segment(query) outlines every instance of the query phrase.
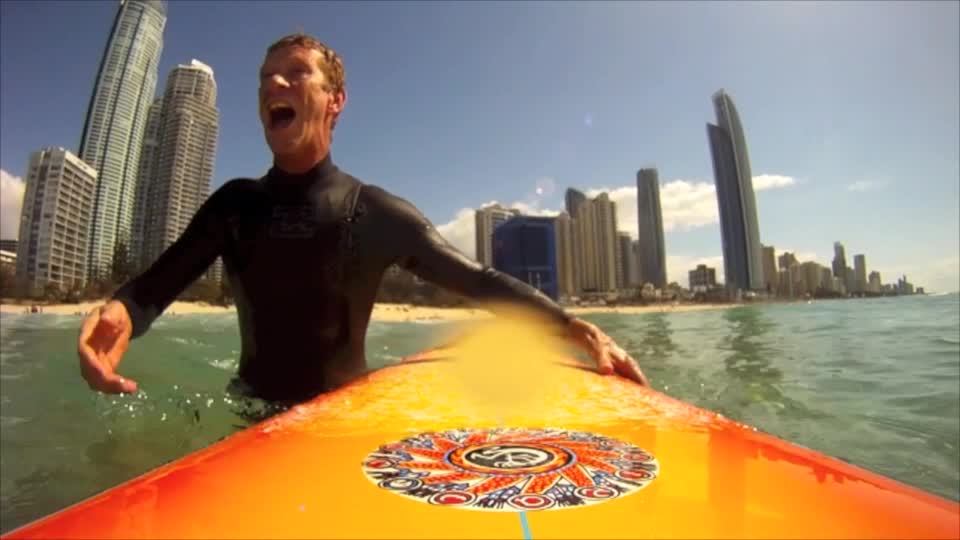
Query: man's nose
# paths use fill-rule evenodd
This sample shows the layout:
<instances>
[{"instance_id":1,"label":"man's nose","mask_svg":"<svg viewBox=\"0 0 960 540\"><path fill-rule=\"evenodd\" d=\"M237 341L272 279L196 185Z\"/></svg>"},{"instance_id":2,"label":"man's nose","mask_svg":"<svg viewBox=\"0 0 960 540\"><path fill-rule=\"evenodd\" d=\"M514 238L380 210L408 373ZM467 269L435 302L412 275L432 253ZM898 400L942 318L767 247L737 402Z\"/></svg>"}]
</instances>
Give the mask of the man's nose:
<instances>
[{"instance_id":1,"label":"man's nose","mask_svg":"<svg viewBox=\"0 0 960 540\"><path fill-rule=\"evenodd\" d=\"M288 88L290 85L288 81L280 74L273 74L268 78L266 82L268 88L273 88L277 87L282 88Z\"/></svg>"}]
</instances>

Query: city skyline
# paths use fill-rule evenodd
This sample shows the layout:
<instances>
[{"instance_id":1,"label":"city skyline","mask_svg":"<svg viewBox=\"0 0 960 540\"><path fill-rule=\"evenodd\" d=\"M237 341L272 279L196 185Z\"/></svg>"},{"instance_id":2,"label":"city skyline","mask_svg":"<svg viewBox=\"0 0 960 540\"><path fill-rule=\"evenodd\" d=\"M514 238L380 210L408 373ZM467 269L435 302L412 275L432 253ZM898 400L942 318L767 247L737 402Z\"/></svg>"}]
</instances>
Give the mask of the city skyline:
<instances>
[{"instance_id":1,"label":"city skyline","mask_svg":"<svg viewBox=\"0 0 960 540\"><path fill-rule=\"evenodd\" d=\"M601 9L580 5L513 8L506 6L421 6L379 10L334 5L268 9L253 5L241 15L208 3L171 3L161 72L185 58L201 58L222 75L223 139L219 145L213 188L230 177L262 174L269 162L250 97L255 91L255 72L267 43L296 28L294 21L314 13L316 21L339 20L304 29L337 47L346 60L350 102L337 131L333 157L343 166L416 203L453 244L463 247L475 232L458 222L462 210L495 201L511 208L517 202L538 213L563 208L561 185L578 186L589 197L605 190L618 205L617 228L636 235L636 189L630 190L637 163L658 162L669 281L676 281L699 260L715 266L721 252L709 154L703 143L702 120L711 114L702 101L722 86L735 95L748 131L762 242L829 265L831 242L841 238L887 276L908 275L931 290L957 290L957 153L955 115L957 90L956 5L925 4L913 9L901 5L823 6L817 19L825 29L816 42L806 43L802 29L810 10L798 4L712 6L707 13L652 4ZM38 4L3 3L2 95L7 106L2 122L3 215L12 207L6 194L21 189L29 153L46 146L72 148L87 100L91 83L116 6L47 2ZM487 73L483 58L463 48L509 18L498 45L516 53L506 66L507 80L511 106L491 108L492 86L470 78L470 73ZM382 47L358 49L347 30L362 23L380 27L384 44L401 38L407 44L398 59L444 38L450 46L411 64L410 71L384 79L377 74L389 66ZM52 58L67 57L25 30L42 19L50 32L67 25L79 33L70 46L71 63L54 70L56 84L46 83L16 51L26 48ZM610 60L593 65L564 57L578 67L570 83L549 83L562 69L552 53L566 35L593 36L582 55ZM220 29L253 28L241 41L218 48L201 43L201 27L215 22ZM770 52L715 39L720 27L741 20L743 37L753 42L776 36ZM682 22L698 25L714 19L718 26L682 43L664 33ZM647 43L673 44L688 61L681 66L645 49ZM908 88L888 79L885 71L864 66L893 64L912 81ZM672 73L662 84L636 84L628 73L664 73ZM895 38L888 25L925 36L922 45ZM424 27L427 13L444 13L451 28ZM616 21L643 21L644 37L631 46L637 25L617 26ZM463 56L462 68L437 69L444 59ZM771 87L759 76L788 78L793 84ZM550 16L556 26L534 30L533 20ZM841 49L828 68L812 60ZM827 93L811 83L825 78L835 82ZM523 45L532 39L551 45L535 50ZM627 70L621 58L638 62L645 68ZM642 97L616 89L646 87ZM398 129L405 130L404 137L381 137ZM405 26L376 26L394 18ZM803 228L794 226L798 216L808 216ZM576 115L578 128L570 130L570 112ZM785 20L801 21L796 28L782 26ZM907 103L905 107L886 108L888 102ZM385 105L407 102L402 111ZM926 65L905 60L920 55ZM44 98L55 87L58 99ZM870 11L868 24L858 14ZM429 39L415 37L419 27Z\"/></svg>"}]
</instances>

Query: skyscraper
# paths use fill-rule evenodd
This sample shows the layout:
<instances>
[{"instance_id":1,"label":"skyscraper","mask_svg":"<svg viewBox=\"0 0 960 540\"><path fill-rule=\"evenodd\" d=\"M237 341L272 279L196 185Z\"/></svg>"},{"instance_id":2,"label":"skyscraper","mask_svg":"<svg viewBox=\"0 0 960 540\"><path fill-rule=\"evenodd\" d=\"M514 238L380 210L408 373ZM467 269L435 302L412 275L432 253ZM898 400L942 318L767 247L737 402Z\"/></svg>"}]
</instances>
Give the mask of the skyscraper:
<instances>
[{"instance_id":1,"label":"skyscraper","mask_svg":"<svg viewBox=\"0 0 960 540\"><path fill-rule=\"evenodd\" d=\"M494 231L493 246L494 268L529 284L556 301L559 296L557 277L557 271L555 219L546 217L521 216L514 218L500 226Z\"/></svg>"},{"instance_id":2,"label":"skyscraper","mask_svg":"<svg viewBox=\"0 0 960 540\"><path fill-rule=\"evenodd\" d=\"M81 136L79 157L94 168L98 176L94 201L87 261L90 276L100 276L110 265L117 242L130 244L138 168L148 113L156 88L158 64L163 46L162 35L166 20L166 4L159 0L121 0L100 64Z\"/></svg>"},{"instance_id":3,"label":"skyscraper","mask_svg":"<svg viewBox=\"0 0 960 540\"><path fill-rule=\"evenodd\" d=\"M586 275L588 270L584 265L586 250L593 247L591 243L585 243L584 239L588 237L586 233L589 223L586 214L588 213L587 198L582 192L572 188L568 188L565 194L565 208L571 219L571 226L572 236L571 240L574 286L578 293L588 290L586 286L588 279Z\"/></svg>"},{"instance_id":4,"label":"skyscraper","mask_svg":"<svg viewBox=\"0 0 960 540\"><path fill-rule=\"evenodd\" d=\"M17 277L25 280L33 290L42 290L47 283L54 283L64 291L86 283L88 237L97 176L96 171L73 154L62 148L48 148L33 153L30 159L20 223L17 256Z\"/></svg>"},{"instance_id":5,"label":"skyscraper","mask_svg":"<svg viewBox=\"0 0 960 540\"><path fill-rule=\"evenodd\" d=\"M611 201L607 193L602 193L589 202L594 210L595 225L594 230L595 236L594 241L597 248L597 285L599 291L614 291L618 288L617 272L620 256L617 244L616 215L616 203Z\"/></svg>"},{"instance_id":6,"label":"skyscraper","mask_svg":"<svg viewBox=\"0 0 960 540\"><path fill-rule=\"evenodd\" d=\"M769 294L776 294L779 283L779 278L776 267L775 250L773 246L762 246L762 264L765 288Z\"/></svg>"},{"instance_id":7,"label":"skyscraper","mask_svg":"<svg viewBox=\"0 0 960 540\"><path fill-rule=\"evenodd\" d=\"M584 194L574 189L568 189L566 195L567 210L573 221L573 240L575 272L577 276L579 289L585 292L607 292L616 290L618 283L617 277L620 256L617 244L616 217L616 206L607 193L602 193L592 199L588 199Z\"/></svg>"},{"instance_id":8,"label":"skyscraper","mask_svg":"<svg viewBox=\"0 0 960 540\"><path fill-rule=\"evenodd\" d=\"M617 232L619 259L618 282L618 289L625 289L632 286L631 280L631 276L634 272L633 267L637 264L636 260L632 255L632 240L628 232Z\"/></svg>"},{"instance_id":9,"label":"skyscraper","mask_svg":"<svg viewBox=\"0 0 960 540\"><path fill-rule=\"evenodd\" d=\"M877 293L881 292L882 288L881 276L879 272L875 271L872 271L869 276L868 285L868 289L870 292Z\"/></svg>"},{"instance_id":10,"label":"skyscraper","mask_svg":"<svg viewBox=\"0 0 960 540\"><path fill-rule=\"evenodd\" d=\"M756 204L749 161L744 132L736 109L731 99L723 89L712 95L718 125L707 124L713 163L720 219L724 264L727 287L731 290L762 290L764 286L761 252Z\"/></svg>"},{"instance_id":11,"label":"skyscraper","mask_svg":"<svg viewBox=\"0 0 960 540\"><path fill-rule=\"evenodd\" d=\"M142 169L146 172L142 177L145 195L141 265L145 267L151 264L184 232L194 215L209 195L213 171L218 131L217 90L212 68L194 59L189 65L178 65L169 74L159 116L159 127L154 134L157 138L155 146L148 145L146 155L153 154L153 163L143 163ZM151 121L155 118L156 107L151 107Z\"/></svg>"},{"instance_id":12,"label":"skyscraper","mask_svg":"<svg viewBox=\"0 0 960 540\"><path fill-rule=\"evenodd\" d=\"M573 232L573 222L567 213L563 212L555 218L556 246L558 291L561 297L575 296L578 292L576 285L574 269Z\"/></svg>"},{"instance_id":13,"label":"skyscraper","mask_svg":"<svg viewBox=\"0 0 960 540\"><path fill-rule=\"evenodd\" d=\"M784 252L778 259L780 269L787 269L795 265L798 265L799 263L794 254L790 252Z\"/></svg>"},{"instance_id":14,"label":"skyscraper","mask_svg":"<svg viewBox=\"0 0 960 540\"><path fill-rule=\"evenodd\" d=\"M502 224L514 217L520 215L519 210L504 208L498 204L494 204L475 211L475 240L476 260L485 266L493 266L492 247L492 239L494 230Z\"/></svg>"},{"instance_id":15,"label":"skyscraper","mask_svg":"<svg viewBox=\"0 0 960 540\"><path fill-rule=\"evenodd\" d=\"M156 173L155 169L160 141L160 126L161 128L163 98L157 98L151 105L145 130L141 154L141 162L138 168L138 176L137 187L135 191L135 201L132 230L132 240L130 248L130 255L138 271L150 262L144 257L145 223L148 205L148 196L151 183L155 178Z\"/></svg>"},{"instance_id":16,"label":"skyscraper","mask_svg":"<svg viewBox=\"0 0 960 540\"><path fill-rule=\"evenodd\" d=\"M835 255L832 262L832 267L833 275L840 278L845 282L845 270L847 265L845 255L845 250L843 244L838 241L834 242L834 249Z\"/></svg>"},{"instance_id":17,"label":"skyscraper","mask_svg":"<svg viewBox=\"0 0 960 540\"><path fill-rule=\"evenodd\" d=\"M640 252L639 259L639 271L642 284L648 282L661 289L666 287L665 251L658 174L657 168L643 168L637 172L637 196L638 240Z\"/></svg>"},{"instance_id":18,"label":"skyscraper","mask_svg":"<svg viewBox=\"0 0 960 540\"><path fill-rule=\"evenodd\" d=\"M855 292L862 293L867 291L867 276L865 258L864 254L858 254L854 256L854 275L855 273L854 288Z\"/></svg>"}]
</instances>

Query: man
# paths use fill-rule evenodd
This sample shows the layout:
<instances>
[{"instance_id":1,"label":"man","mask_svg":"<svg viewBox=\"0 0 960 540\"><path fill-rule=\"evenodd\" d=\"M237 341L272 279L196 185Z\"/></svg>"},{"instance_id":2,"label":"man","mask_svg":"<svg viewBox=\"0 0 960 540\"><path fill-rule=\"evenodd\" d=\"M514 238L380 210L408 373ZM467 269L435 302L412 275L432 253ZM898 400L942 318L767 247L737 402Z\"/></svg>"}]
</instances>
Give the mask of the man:
<instances>
[{"instance_id":1,"label":"man","mask_svg":"<svg viewBox=\"0 0 960 540\"><path fill-rule=\"evenodd\" d=\"M595 360L601 373L617 372L642 384L648 383L634 361L594 324L571 317L538 290L467 258L443 240L416 207L378 187L363 183L335 167L330 156L332 133L346 102L343 62L333 50L306 35L285 36L269 48L260 72L259 113L267 142L274 156L274 166L263 179L232 179L211 195L198 211L181 237L145 272L122 286L109 302L91 312L82 323L79 347L81 373L92 389L111 393L136 392L137 384L115 372L131 338L142 335L170 303L220 255L235 293L242 340L239 376L253 395L269 400L302 401L346 383L365 371L364 338L383 271L395 263L427 280L473 299L527 307L550 321Z\"/></svg>"}]
</instances>

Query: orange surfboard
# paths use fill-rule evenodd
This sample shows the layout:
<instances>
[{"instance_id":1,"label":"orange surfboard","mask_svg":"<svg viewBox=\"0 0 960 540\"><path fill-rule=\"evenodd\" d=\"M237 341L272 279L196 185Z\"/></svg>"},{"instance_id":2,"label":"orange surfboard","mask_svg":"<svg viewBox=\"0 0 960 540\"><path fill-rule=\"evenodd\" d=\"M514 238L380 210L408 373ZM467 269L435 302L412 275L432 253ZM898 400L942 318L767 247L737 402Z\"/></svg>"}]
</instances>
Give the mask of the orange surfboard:
<instances>
[{"instance_id":1,"label":"orange surfboard","mask_svg":"<svg viewBox=\"0 0 960 540\"><path fill-rule=\"evenodd\" d=\"M463 368L453 349L431 351L383 369L174 462L7 534L5 538L567 538L957 538L960 534L960 508L958 504L776 438L618 377L600 375L569 360L537 365L536 377L520 376L500 365Z\"/></svg>"}]
</instances>

